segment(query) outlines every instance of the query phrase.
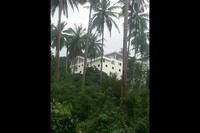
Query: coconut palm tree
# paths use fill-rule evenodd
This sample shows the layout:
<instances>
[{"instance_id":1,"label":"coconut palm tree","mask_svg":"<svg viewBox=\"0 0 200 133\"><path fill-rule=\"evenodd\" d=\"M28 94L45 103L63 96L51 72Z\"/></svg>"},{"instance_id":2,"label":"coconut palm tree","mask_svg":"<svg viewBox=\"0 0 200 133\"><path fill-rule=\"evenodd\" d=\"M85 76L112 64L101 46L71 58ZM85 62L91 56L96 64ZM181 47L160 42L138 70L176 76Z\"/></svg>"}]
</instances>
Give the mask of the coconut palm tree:
<instances>
[{"instance_id":1,"label":"coconut palm tree","mask_svg":"<svg viewBox=\"0 0 200 133\"><path fill-rule=\"evenodd\" d=\"M74 73L76 61L77 56L82 56L83 54L83 48L84 44L86 41L85 37L84 34L85 36L85 31L86 29L81 26L79 26L75 25L75 29L70 28L62 32L69 34L67 35L70 35L71 40L70 41L70 45L68 46L69 52L69 58L73 64L74 66L73 73Z\"/></svg>"},{"instance_id":2,"label":"coconut palm tree","mask_svg":"<svg viewBox=\"0 0 200 133\"><path fill-rule=\"evenodd\" d=\"M66 54L66 75L68 79L68 74L70 70L69 67L69 57L68 56L69 52L69 48L71 44L72 40L72 36L71 35L63 34L64 38L65 36L66 42L65 40Z\"/></svg>"},{"instance_id":3,"label":"coconut palm tree","mask_svg":"<svg viewBox=\"0 0 200 133\"><path fill-rule=\"evenodd\" d=\"M144 8L142 4L135 3L134 6L134 13L133 18L134 19L130 20L130 26L131 24L133 28L130 31L130 38L132 38L131 43L133 47L134 51L134 56L133 67L134 65L134 64L137 59L136 55L140 54L140 58L143 58L145 56L147 57L149 53L149 46L147 42L148 38L148 33L147 31L149 30L147 26L148 18L148 13L144 13ZM133 76L131 77L135 77L134 75L134 71L133 72ZM132 68L134 69L134 67ZM132 85L133 87L133 84Z\"/></svg>"},{"instance_id":4,"label":"coconut palm tree","mask_svg":"<svg viewBox=\"0 0 200 133\"><path fill-rule=\"evenodd\" d=\"M103 47L104 35L104 25L105 23L110 33L110 37L111 35L112 25L115 24L113 25L117 28L118 32L120 32L118 27L114 20L113 21L113 17L118 19L119 18L118 16L119 14L113 10L115 10L116 9L121 7L116 5L115 4L111 6L110 5L110 1L106 0L101 0L97 5L97 6L94 10L95 12L92 18L92 29L96 28L96 31L102 35L102 48L101 46L102 50L100 51L103 51ZM100 86L102 83L102 75L103 59L103 52L101 54L101 69L100 82Z\"/></svg>"},{"instance_id":5,"label":"coconut palm tree","mask_svg":"<svg viewBox=\"0 0 200 133\"><path fill-rule=\"evenodd\" d=\"M133 36L137 41L138 37L142 37L138 34L140 34L145 33L148 29L147 25L148 17L149 17L148 13L144 13L144 7L142 5L138 5L138 3L135 3L134 6L133 14L133 18L131 19L129 19L129 23L130 27L134 27L130 29L129 38L131 39ZM135 43L135 53L137 53L139 46L138 47ZM131 42L130 40L129 43ZM146 34L142 34L144 35Z\"/></svg>"},{"instance_id":6,"label":"coconut palm tree","mask_svg":"<svg viewBox=\"0 0 200 133\"><path fill-rule=\"evenodd\" d=\"M128 55L130 52L131 36L131 34L132 30L136 27L135 26L133 23L135 20L136 22L135 17L142 12L144 12L146 7L145 2L145 0L130 0L128 4L129 9L127 10L129 10L128 13L128 27L129 31L128 40ZM124 3L125 1L124 0L120 0L116 3L122 4L122 10L120 14L120 17L124 17ZM144 16L139 16L142 17Z\"/></svg>"},{"instance_id":7,"label":"coconut palm tree","mask_svg":"<svg viewBox=\"0 0 200 133\"><path fill-rule=\"evenodd\" d=\"M93 34L90 35L88 51L88 56L91 61L91 67L92 65L92 60L96 58L97 57L101 56L102 51L100 50L102 50L101 45L101 39L98 39L98 35L96 34L91 35Z\"/></svg>"},{"instance_id":8,"label":"coconut palm tree","mask_svg":"<svg viewBox=\"0 0 200 133\"><path fill-rule=\"evenodd\" d=\"M95 7L99 1L100 0L80 0L78 1L82 4L86 4L84 3L89 2L90 4L89 14L89 18L87 32L87 38L85 50L84 63L83 72L82 87L82 89L85 83L85 81L86 67L88 53L89 42L90 34L92 30L91 29L91 17L92 9L95 8Z\"/></svg>"},{"instance_id":9,"label":"coconut palm tree","mask_svg":"<svg viewBox=\"0 0 200 133\"><path fill-rule=\"evenodd\" d=\"M57 82L59 79L59 56L60 44L60 40L61 34L60 36L61 26L61 14L63 11L64 16L65 14L68 19L68 5L69 3L71 7L74 11L74 5L78 10L77 4L75 0L51 0L51 13L53 17L54 15L54 14L57 8L58 8L58 31L57 35L56 50L56 61L55 65L56 63L55 70L56 68L55 73L55 77Z\"/></svg>"},{"instance_id":10,"label":"coconut palm tree","mask_svg":"<svg viewBox=\"0 0 200 133\"><path fill-rule=\"evenodd\" d=\"M51 48L55 48L56 47L57 39L58 27L52 24L51 25ZM61 34L60 41L60 52L65 45L66 41L66 36L67 35L63 34L63 30L64 30L67 23L63 22L61 23L61 27L60 36Z\"/></svg>"},{"instance_id":11,"label":"coconut palm tree","mask_svg":"<svg viewBox=\"0 0 200 133\"><path fill-rule=\"evenodd\" d=\"M129 39L128 44L128 53L126 54L129 54L130 49L130 45L132 45L134 50L134 58L135 56L133 63L133 67L136 59L136 55L141 52L144 54L144 50L146 49L146 54L148 50L148 48L146 44L145 45L146 38L144 38L144 37L146 30L148 30L147 25L148 18L148 14L146 13L144 13L146 7L145 4L144 0L130 0L129 5L128 23L129 32L128 39ZM120 16L124 16L124 5L122 8L122 12L121 12ZM124 4L124 1L121 0L117 3ZM136 43L139 41L140 41L140 43ZM142 42L144 43L141 43Z\"/></svg>"},{"instance_id":12,"label":"coconut palm tree","mask_svg":"<svg viewBox=\"0 0 200 133\"><path fill-rule=\"evenodd\" d=\"M128 37L127 39L128 25L128 6L129 0L125 0L124 11L124 27L123 42L123 63L122 78L122 85L121 94L121 98L124 99L126 95L126 79L127 63L127 54L128 56L127 47L127 43ZM121 103L120 107L123 112L123 106Z\"/></svg>"}]
</instances>

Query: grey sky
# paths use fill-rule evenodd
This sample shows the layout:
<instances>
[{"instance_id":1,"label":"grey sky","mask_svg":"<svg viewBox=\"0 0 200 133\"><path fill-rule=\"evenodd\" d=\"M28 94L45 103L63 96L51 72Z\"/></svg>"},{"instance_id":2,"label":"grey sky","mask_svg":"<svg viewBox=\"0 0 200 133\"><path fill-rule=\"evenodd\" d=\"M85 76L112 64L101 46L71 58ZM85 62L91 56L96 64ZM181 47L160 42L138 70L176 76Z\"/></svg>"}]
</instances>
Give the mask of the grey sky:
<instances>
[{"instance_id":1,"label":"grey sky","mask_svg":"<svg viewBox=\"0 0 200 133\"><path fill-rule=\"evenodd\" d=\"M103 43L105 43L105 47L104 48L105 54L115 51L120 51L123 45L123 18L118 18L120 19L114 19L119 28L120 32L120 34L114 26L112 27L111 36L110 38L110 34L106 26L105 25L104 38L107 40ZM82 27L87 29L88 23L89 13L89 9L82 6L78 6L79 9L79 13L75 7L74 12L73 11L73 10L69 8L68 13L68 18L67 18L64 16L62 16L61 20L63 23L63 21L67 23L66 28L70 28L68 27L74 28L74 24L78 25L82 25ZM58 18L58 12L55 12L54 17L51 17L51 22L55 24L57 24ZM60 56L65 56L66 54L66 48L63 48L61 51ZM112 5L118 1L119 0L110 0ZM52 52L55 53L55 49L52 49ZM87 4L83 6L86 6L90 4Z\"/></svg>"}]
</instances>

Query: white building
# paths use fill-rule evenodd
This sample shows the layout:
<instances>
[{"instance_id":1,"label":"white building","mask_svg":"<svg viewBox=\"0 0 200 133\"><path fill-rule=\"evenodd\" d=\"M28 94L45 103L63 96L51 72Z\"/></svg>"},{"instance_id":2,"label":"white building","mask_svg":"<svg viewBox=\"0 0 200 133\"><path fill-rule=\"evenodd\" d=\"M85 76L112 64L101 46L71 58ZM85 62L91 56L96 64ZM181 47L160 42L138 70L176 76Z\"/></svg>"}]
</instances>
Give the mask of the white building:
<instances>
[{"instance_id":1,"label":"white building","mask_svg":"<svg viewBox=\"0 0 200 133\"><path fill-rule=\"evenodd\" d=\"M115 73L117 74L117 78L120 79L121 79L122 73L122 67L123 55L120 53L116 52L112 52L112 53L107 54L103 56L103 64L102 71L108 74L109 76L111 73ZM77 56L77 62L75 66L75 69L74 73L79 73L83 74L83 68L84 58L79 56L78 58ZM87 67L91 67L91 66L95 67L100 70L101 68L101 57L99 57L94 60L92 60L92 61L88 59L87 62ZM71 69L73 73L73 71L74 67L71 64Z\"/></svg>"}]
</instances>

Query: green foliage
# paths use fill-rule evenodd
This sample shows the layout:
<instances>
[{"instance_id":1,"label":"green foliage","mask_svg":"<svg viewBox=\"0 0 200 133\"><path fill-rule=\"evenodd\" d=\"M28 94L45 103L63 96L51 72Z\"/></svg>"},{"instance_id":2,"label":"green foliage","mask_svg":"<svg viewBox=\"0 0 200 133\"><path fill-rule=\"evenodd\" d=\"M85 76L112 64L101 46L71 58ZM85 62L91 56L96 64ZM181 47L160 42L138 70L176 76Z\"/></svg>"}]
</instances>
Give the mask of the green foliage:
<instances>
[{"instance_id":1,"label":"green foliage","mask_svg":"<svg viewBox=\"0 0 200 133\"><path fill-rule=\"evenodd\" d=\"M86 82L85 83L87 86L92 85L99 85L100 84L99 81L100 74L100 70L96 69L98 68L91 67L87 67L86 70ZM109 79L109 76L104 72L102 72L103 77L104 77L103 81L105 81Z\"/></svg>"},{"instance_id":2,"label":"green foliage","mask_svg":"<svg viewBox=\"0 0 200 133\"><path fill-rule=\"evenodd\" d=\"M58 102L53 101L52 103L51 101L51 132L54 133L75 133L75 122L72 116L72 113L71 113L73 109L72 110L72 105L70 104L62 104Z\"/></svg>"},{"instance_id":3,"label":"green foliage","mask_svg":"<svg viewBox=\"0 0 200 133\"><path fill-rule=\"evenodd\" d=\"M53 106L51 107L54 113L52 113L52 117L56 115L55 110L59 110L59 116L65 116L65 120L64 118L56 120L51 124L55 125L53 129L58 129L63 131L67 129L71 129L64 124L70 123L74 130L70 132L95 133L116 133L120 132L129 133L149 133L149 89L128 89L127 96L124 100L125 109L124 112L120 112L119 108L120 102L120 81L115 81L114 79L108 79L110 83L117 83L119 82L118 87L116 84L106 89L98 87L97 85L93 85L87 86L82 90L81 88L77 88L72 82L60 82L60 84L52 84L52 95L57 103L53 102L52 103ZM74 109L72 111L71 105Z\"/></svg>"},{"instance_id":4,"label":"green foliage","mask_svg":"<svg viewBox=\"0 0 200 133\"><path fill-rule=\"evenodd\" d=\"M147 63L146 62L142 62L138 60L137 60L133 57L128 60L127 71L127 85L132 87L135 88L141 89L142 88L144 89L149 88L149 67Z\"/></svg>"},{"instance_id":5,"label":"green foliage","mask_svg":"<svg viewBox=\"0 0 200 133\"><path fill-rule=\"evenodd\" d=\"M121 96L121 80L118 81L115 74L108 75L103 72L102 86L100 88L100 70L91 67L87 68L86 75L85 87L81 89L82 78L82 74L72 74L66 70L66 64L75 63L77 56L84 56L83 50L85 47L86 39L85 28L76 25L74 29L69 27L67 30L63 30L66 23L61 23L61 30L60 51L63 47L67 48L66 56L68 57L68 62L66 62L66 57L59 57L59 82L54 82L55 64L55 57L51 54L51 132L56 133L133 133L149 133L149 127L149 69L143 60L140 61L133 58L128 59L127 80L127 96L122 101ZM101 0L98 2L93 1L89 1L94 12L91 22L91 31L95 29L98 34L91 34L89 42L88 58L94 59L102 53L101 48L103 49L103 43L101 47L102 40L98 39L98 35L101 35L105 27L107 27L111 35L112 24L119 30L113 18L119 18L119 14L114 10L121 7L116 5L110 6L110 2L105 0ZM147 40L150 33L146 33L147 28L146 24L147 20L146 21L147 14L143 13L142 1L137 0L135 1L130 1L129 9L132 9L132 14L130 11L128 22L129 22L130 34L132 47L135 49L136 53L140 53L142 58L149 55L149 45ZM63 5L62 12L68 17L68 6L70 5L72 9L77 6L77 2L83 3L87 2L84 0L79 1L69 0L70 1L63 0ZM55 47L58 28L54 25L51 25L51 46ZM59 5L59 0L51 0L51 13L54 14ZM122 102L124 106L124 110L120 112L120 103Z\"/></svg>"},{"instance_id":6,"label":"green foliage","mask_svg":"<svg viewBox=\"0 0 200 133\"><path fill-rule=\"evenodd\" d=\"M69 74L67 79L65 74L66 62L65 64L66 58L64 57L60 57L60 82L55 82L52 76L51 89L51 129L53 133L68 132L76 133L81 131L83 133L149 133L149 90L147 86L140 87L140 83L138 79L135 86L134 84L134 90L131 86L127 88L127 97L122 101L120 100L121 94L121 80L117 80L115 74L111 74L109 77L105 72L103 75L102 87L99 86L100 71L92 67L87 68L86 75L86 83L85 88L81 89L82 74ZM137 63L135 65L135 75L137 79L141 78L148 82L148 77L149 70L144 67L142 69L140 68L141 64ZM122 113L119 109L120 102L124 102L124 110ZM140 76L142 70L146 70L142 74L147 76L145 77ZM52 65L54 62L54 58L52 55L51 61ZM132 67L128 66L129 70L129 74ZM131 74L129 78L131 78L133 70Z\"/></svg>"}]
</instances>

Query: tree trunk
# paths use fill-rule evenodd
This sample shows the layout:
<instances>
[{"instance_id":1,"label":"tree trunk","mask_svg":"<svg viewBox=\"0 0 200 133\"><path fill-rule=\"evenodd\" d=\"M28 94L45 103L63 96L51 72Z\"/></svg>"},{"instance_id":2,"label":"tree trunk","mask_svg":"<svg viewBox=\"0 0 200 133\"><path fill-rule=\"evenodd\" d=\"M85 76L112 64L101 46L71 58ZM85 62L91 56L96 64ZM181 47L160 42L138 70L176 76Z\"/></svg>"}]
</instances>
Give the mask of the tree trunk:
<instances>
[{"instance_id":1,"label":"tree trunk","mask_svg":"<svg viewBox=\"0 0 200 133\"><path fill-rule=\"evenodd\" d=\"M139 87L140 90L143 83L143 62L142 60L141 67L141 77Z\"/></svg>"},{"instance_id":2,"label":"tree trunk","mask_svg":"<svg viewBox=\"0 0 200 133\"><path fill-rule=\"evenodd\" d=\"M73 62L74 65L73 68L74 66L73 71L73 75L75 72L76 61L76 57Z\"/></svg>"},{"instance_id":3,"label":"tree trunk","mask_svg":"<svg viewBox=\"0 0 200 133\"><path fill-rule=\"evenodd\" d=\"M92 6L90 3L89 19L87 33L87 39L85 52L84 63L83 74L82 85L82 89L84 87L85 83L85 76L86 72L87 58L89 43L90 29L91 18Z\"/></svg>"},{"instance_id":4,"label":"tree trunk","mask_svg":"<svg viewBox=\"0 0 200 133\"><path fill-rule=\"evenodd\" d=\"M59 8L58 21L58 27L57 36L56 51L56 61L55 65L56 63L55 70L55 78L57 82L59 79L59 59L60 45L60 39L61 25L61 18L62 4L62 0L60 0L59 4Z\"/></svg>"},{"instance_id":5,"label":"tree trunk","mask_svg":"<svg viewBox=\"0 0 200 133\"><path fill-rule=\"evenodd\" d=\"M135 50L133 64L133 69L132 82L132 87L133 89L134 81L134 65L136 61L136 56L138 49L138 44L136 43L138 43L137 39L138 41L137 36L137 20L136 22L136 28L135 35L136 41Z\"/></svg>"},{"instance_id":6,"label":"tree trunk","mask_svg":"<svg viewBox=\"0 0 200 133\"><path fill-rule=\"evenodd\" d=\"M101 53L101 67L100 80L100 86L102 86L102 75L103 61L103 49L104 35L104 21L103 19L102 30L102 40Z\"/></svg>"},{"instance_id":7,"label":"tree trunk","mask_svg":"<svg viewBox=\"0 0 200 133\"><path fill-rule=\"evenodd\" d=\"M91 57L90 66L92 66L92 59Z\"/></svg>"},{"instance_id":8,"label":"tree trunk","mask_svg":"<svg viewBox=\"0 0 200 133\"><path fill-rule=\"evenodd\" d=\"M126 0L125 1L125 5L124 20L124 28L123 43L123 65L122 78L122 82L121 97L122 101L126 96L126 80L127 64L127 38L128 40L127 35L128 28L127 30L128 20L128 2L130 1ZM123 112L124 108L122 102L121 103L120 108Z\"/></svg>"},{"instance_id":9,"label":"tree trunk","mask_svg":"<svg viewBox=\"0 0 200 133\"><path fill-rule=\"evenodd\" d=\"M128 43L129 41L128 45L128 49L127 52L128 50L127 56L129 56L130 47L131 37L132 23L131 25L133 17L132 15L133 13L133 2L132 0L131 11L131 18L129 19L131 19L130 23L129 34L129 39Z\"/></svg>"},{"instance_id":10,"label":"tree trunk","mask_svg":"<svg viewBox=\"0 0 200 133\"><path fill-rule=\"evenodd\" d=\"M68 48L67 46L66 55L66 78L68 78Z\"/></svg>"}]
</instances>

